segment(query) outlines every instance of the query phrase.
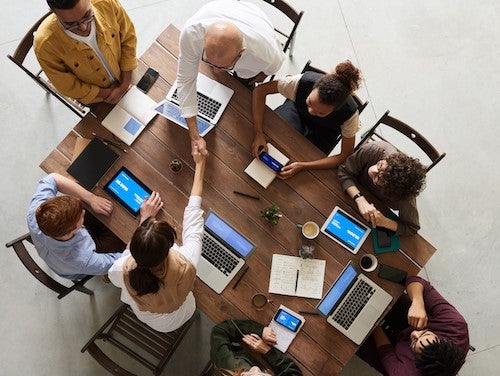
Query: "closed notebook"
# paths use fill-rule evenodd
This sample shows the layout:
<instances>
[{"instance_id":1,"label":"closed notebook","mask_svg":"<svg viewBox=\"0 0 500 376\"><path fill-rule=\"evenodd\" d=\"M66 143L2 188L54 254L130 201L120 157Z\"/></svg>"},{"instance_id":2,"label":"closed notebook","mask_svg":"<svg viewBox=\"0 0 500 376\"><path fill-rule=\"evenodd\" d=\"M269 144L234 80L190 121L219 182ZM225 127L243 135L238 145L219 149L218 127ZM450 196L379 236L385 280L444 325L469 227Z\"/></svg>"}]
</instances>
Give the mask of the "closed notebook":
<instances>
[{"instance_id":1,"label":"closed notebook","mask_svg":"<svg viewBox=\"0 0 500 376\"><path fill-rule=\"evenodd\" d=\"M119 155L97 138L93 138L85 148L71 164L66 171L77 180L82 186L88 190L92 190L98 182L118 159Z\"/></svg>"},{"instance_id":2,"label":"closed notebook","mask_svg":"<svg viewBox=\"0 0 500 376\"><path fill-rule=\"evenodd\" d=\"M244 171L262 186L262 187L267 188L270 184L276 177L277 173L269 167L258 158L254 158L247 168ZM271 144L267 142L268 150L268 154L284 166L289 162L289 158L287 157Z\"/></svg>"}]
</instances>

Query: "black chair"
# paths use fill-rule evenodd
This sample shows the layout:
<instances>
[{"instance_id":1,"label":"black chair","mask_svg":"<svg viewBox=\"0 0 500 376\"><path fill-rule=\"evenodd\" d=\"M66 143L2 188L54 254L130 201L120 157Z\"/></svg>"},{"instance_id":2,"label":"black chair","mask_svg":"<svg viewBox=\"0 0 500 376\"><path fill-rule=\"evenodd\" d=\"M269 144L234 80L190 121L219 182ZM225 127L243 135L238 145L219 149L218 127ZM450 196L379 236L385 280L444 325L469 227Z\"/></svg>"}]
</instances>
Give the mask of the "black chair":
<instances>
[{"instance_id":1,"label":"black chair","mask_svg":"<svg viewBox=\"0 0 500 376\"><path fill-rule=\"evenodd\" d=\"M301 72L302 73L307 72L305 71L310 71L318 73L324 74L328 73L323 70L318 68L311 65L311 60L308 60ZM363 102L357 95L353 93L352 96L357 105L359 114L361 114L368 104L368 101Z\"/></svg>"},{"instance_id":2,"label":"black chair","mask_svg":"<svg viewBox=\"0 0 500 376\"><path fill-rule=\"evenodd\" d=\"M364 134L355 149L359 149L361 145L370 140L383 140L391 143L387 138L387 136L384 137L378 128L382 125L394 130L403 135L410 140L427 155L431 162L427 167L427 171L429 171L440 161L445 157L446 153L441 153L420 133L405 123L389 115L389 111L386 111L384 115L380 118L372 128Z\"/></svg>"},{"instance_id":3,"label":"black chair","mask_svg":"<svg viewBox=\"0 0 500 376\"><path fill-rule=\"evenodd\" d=\"M81 351L82 353L86 351L102 366L107 370L114 375L135 375L119 365L101 350L97 343L98 340L102 340L117 348L152 371L154 375L159 375L193 323L200 316L198 311L181 327L173 332L165 333L159 332L154 330L146 324L139 320L127 304L122 304L106 322L85 345Z\"/></svg>"},{"instance_id":4,"label":"black chair","mask_svg":"<svg viewBox=\"0 0 500 376\"><path fill-rule=\"evenodd\" d=\"M88 295L93 295L93 292L83 285L94 276L91 275L87 276L80 280L72 281L73 285L68 287L60 283L54 279L43 270L39 266L31 256L24 244L25 241L33 244L29 233L9 242L5 244L7 248L12 247L23 264L34 277L44 285L59 294L57 299L61 299L74 290L79 291Z\"/></svg>"},{"instance_id":5,"label":"black chair","mask_svg":"<svg viewBox=\"0 0 500 376\"><path fill-rule=\"evenodd\" d=\"M40 25L52 12L50 10L38 20L30 29L22 39L15 51L13 55L8 54L7 57L12 61L20 68L49 94L53 95L67 107L80 117L83 117L89 110L88 108L78 101L63 95L57 91L57 90L43 74L43 70L40 68L37 73L34 73L26 66L25 61L30 51L32 50L34 38L34 34Z\"/></svg>"}]
</instances>

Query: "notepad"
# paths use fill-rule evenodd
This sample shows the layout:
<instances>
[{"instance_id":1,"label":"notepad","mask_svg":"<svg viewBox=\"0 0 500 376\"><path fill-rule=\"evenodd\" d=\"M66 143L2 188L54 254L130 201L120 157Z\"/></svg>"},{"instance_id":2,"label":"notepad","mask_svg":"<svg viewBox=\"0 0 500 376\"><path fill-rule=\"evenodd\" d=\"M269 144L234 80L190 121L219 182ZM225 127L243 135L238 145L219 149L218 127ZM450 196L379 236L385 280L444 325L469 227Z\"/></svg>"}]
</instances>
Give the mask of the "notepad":
<instances>
[{"instance_id":1,"label":"notepad","mask_svg":"<svg viewBox=\"0 0 500 376\"><path fill-rule=\"evenodd\" d=\"M134 85L128 91L116 105L110 113L103 119L102 124L106 128L128 145L131 145L157 113L153 110L157 103L147 95L138 90Z\"/></svg>"},{"instance_id":2,"label":"notepad","mask_svg":"<svg viewBox=\"0 0 500 376\"><path fill-rule=\"evenodd\" d=\"M259 159L255 158L244 171L262 186L265 188L267 188L277 175L276 172ZM267 143L268 150L268 154L276 160L283 165L285 165L289 162L289 158L287 157L271 144Z\"/></svg>"},{"instance_id":3,"label":"notepad","mask_svg":"<svg viewBox=\"0 0 500 376\"><path fill-rule=\"evenodd\" d=\"M326 264L326 260L308 259L303 259L299 257L278 254L274 254L272 261L271 272L269 286L269 293L319 299L322 297L324 279Z\"/></svg>"},{"instance_id":4,"label":"notepad","mask_svg":"<svg viewBox=\"0 0 500 376\"><path fill-rule=\"evenodd\" d=\"M276 316L270 321L269 327L276 333L277 343L273 346L284 353L287 351L291 343L301 329L305 322L305 318L301 315L287 307L283 305L279 306L278 313L282 310L289 314L294 318L300 320L300 325L296 331L293 331L284 326L279 323L281 321Z\"/></svg>"},{"instance_id":5,"label":"notepad","mask_svg":"<svg viewBox=\"0 0 500 376\"><path fill-rule=\"evenodd\" d=\"M97 183L111 167L120 156L97 138L93 138L89 143L67 169L67 172L77 180L82 186L88 190L92 190Z\"/></svg>"}]
</instances>

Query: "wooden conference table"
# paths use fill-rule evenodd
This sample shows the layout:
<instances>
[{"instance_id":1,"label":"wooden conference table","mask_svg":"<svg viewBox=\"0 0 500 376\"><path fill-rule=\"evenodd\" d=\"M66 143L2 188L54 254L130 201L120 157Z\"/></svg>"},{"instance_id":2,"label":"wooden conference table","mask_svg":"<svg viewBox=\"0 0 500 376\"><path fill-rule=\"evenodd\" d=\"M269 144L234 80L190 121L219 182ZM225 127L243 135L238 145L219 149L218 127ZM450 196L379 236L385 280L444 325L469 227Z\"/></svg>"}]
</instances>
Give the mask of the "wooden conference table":
<instances>
[{"instance_id":1,"label":"wooden conference table","mask_svg":"<svg viewBox=\"0 0 500 376\"><path fill-rule=\"evenodd\" d=\"M322 225L336 204L359 218L354 204L342 191L334 170L302 172L288 180L275 179L268 188L264 189L243 172L253 158L250 151L253 134L251 118L251 92L229 75L225 73L217 80L236 92L217 126L205 136L210 155L207 161L202 208L214 210L256 244L256 249L247 262L249 269L236 288L232 289L238 275L219 296L197 278L195 285L195 294L198 307L216 323L229 318L244 319L249 318L265 324L271 320L279 305L283 304L296 311L303 310L312 311L319 300L267 294L272 257L274 253L297 255L302 239L296 224L312 220ZM164 202L164 212L160 215L181 231L183 213L193 180L194 168L187 131L158 115L125 153L115 149L122 156L94 190L96 194L109 197L101 188L121 166L125 165L149 187L160 192ZM287 351L299 364L305 375L337 375L357 350L357 346L327 323L324 317L307 315L305 324ZM157 102L162 100L176 78L179 30L170 24L140 59L139 67L132 76L135 84L149 66L159 71L160 77L148 94ZM93 108L97 118L87 114L41 164L43 171L64 173L70 162L76 139L80 137L92 138L92 132L107 138L114 137L99 123L113 107L104 103ZM268 140L293 160L317 160L324 156L318 149L267 108L265 115L265 129ZM328 289L350 259L357 265L362 254L374 252L370 237L357 255L353 255L321 233L315 240L316 258L327 260L323 294ZM434 253L435 248L418 235L402 239L402 251L378 255L379 261L407 270L410 275L417 274ZM117 203L111 217L98 216L112 231L125 241L129 241L138 222ZM283 214L277 226L271 226L260 217L260 210L276 202ZM397 300L404 287L377 277L376 272L366 273ZM271 301L261 310L257 310L250 304L254 293L265 293ZM174 174L167 167L173 158L181 158L185 166L180 173ZM261 197L259 201L236 195L234 190ZM207 66L201 63L200 71L214 78Z\"/></svg>"}]
</instances>

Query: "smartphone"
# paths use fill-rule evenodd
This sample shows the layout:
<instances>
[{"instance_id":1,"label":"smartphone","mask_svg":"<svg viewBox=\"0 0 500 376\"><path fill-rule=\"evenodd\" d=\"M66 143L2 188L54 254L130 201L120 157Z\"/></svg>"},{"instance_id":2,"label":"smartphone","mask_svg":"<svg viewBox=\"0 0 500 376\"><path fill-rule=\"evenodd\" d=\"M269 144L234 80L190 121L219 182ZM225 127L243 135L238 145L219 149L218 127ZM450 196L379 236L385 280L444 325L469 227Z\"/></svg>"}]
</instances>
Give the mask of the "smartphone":
<instances>
[{"instance_id":1,"label":"smartphone","mask_svg":"<svg viewBox=\"0 0 500 376\"><path fill-rule=\"evenodd\" d=\"M153 85L157 79L159 75L157 71L152 68L148 68L147 70L136 85L138 89L145 93L147 93L149 90Z\"/></svg>"},{"instance_id":2,"label":"smartphone","mask_svg":"<svg viewBox=\"0 0 500 376\"><path fill-rule=\"evenodd\" d=\"M406 271L399 269L389 265L384 264L380 264L378 275L381 278L383 278L393 282L399 283L404 285L406 281L407 273Z\"/></svg>"},{"instance_id":3,"label":"smartphone","mask_svg":"<svg viewBox=\"0 0 500 376\"><path fill-rule=\"evenodd\" d=\"M266 152L262 150L259 154L259 159L272 169L277 172L280 172L283 167L284 166Z\"/></svg>"},{"instance_id":4,"label":"smartphone","mask_svg":"<svg viewBox=\"0 0 500 376\"><path fill-rule=\"evenodd\" d=\"M379 248L386 248L390 246L391 246L391 237L394 233L393 231L383 228L376 227L376 231L377 239L377 244Z\"/></svg>"},{"instance_id":5,"label":"smartphone","mask_svg":"<svg viewBox=\"0 0 500 376\"><path fill-rule=\"evenodd\" d=\"M302 323L302 320L294 316L288 312L282 309L279 309L276 314L273 320L279 324L292 331L293 332L297 332L300 327Z\"/></svg>"}]
</instances>

